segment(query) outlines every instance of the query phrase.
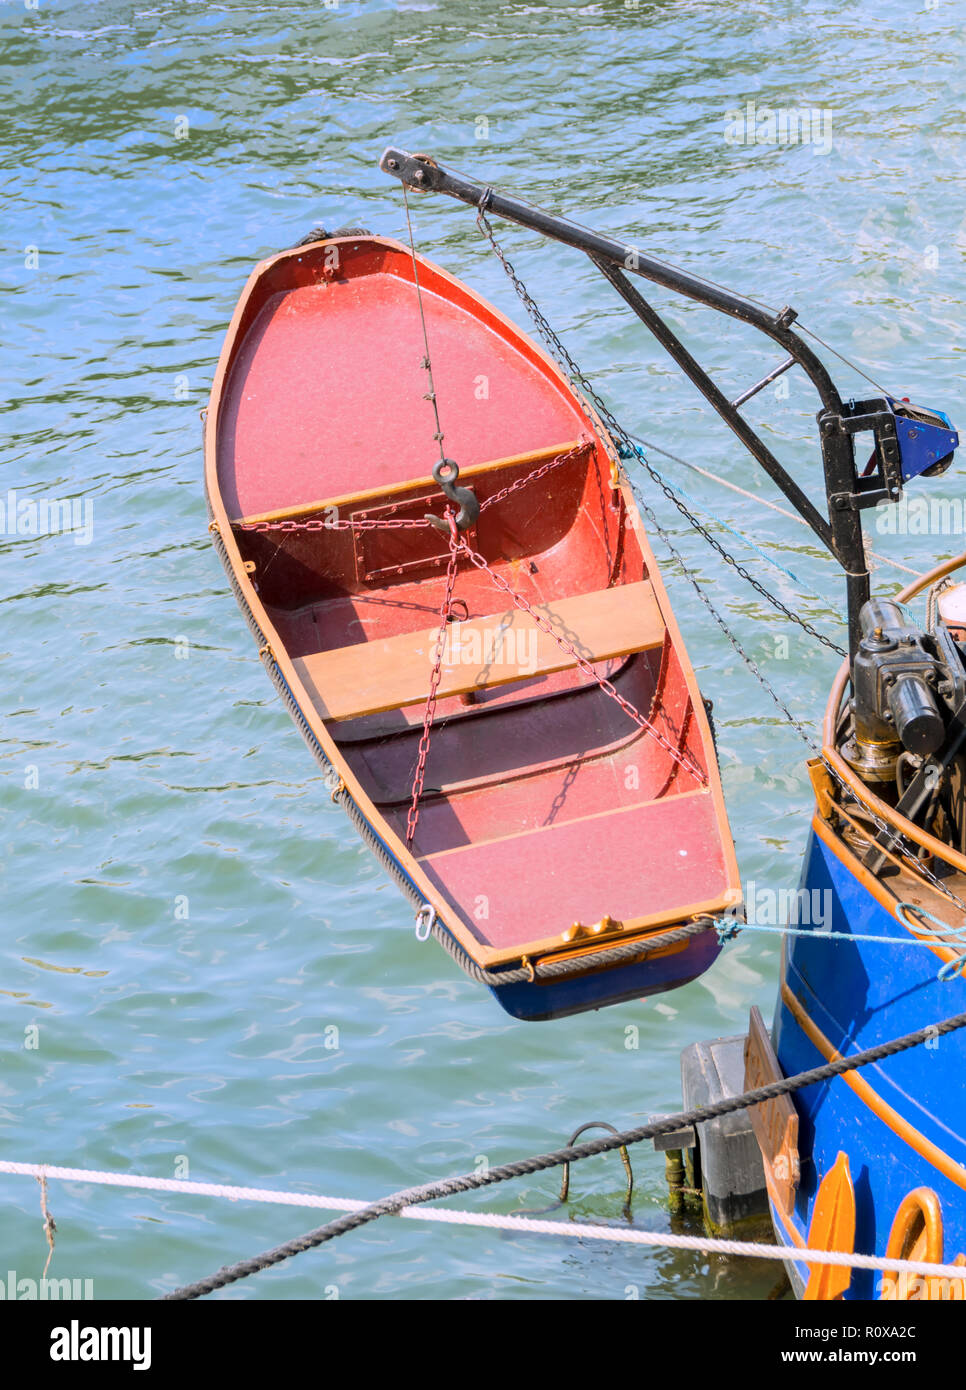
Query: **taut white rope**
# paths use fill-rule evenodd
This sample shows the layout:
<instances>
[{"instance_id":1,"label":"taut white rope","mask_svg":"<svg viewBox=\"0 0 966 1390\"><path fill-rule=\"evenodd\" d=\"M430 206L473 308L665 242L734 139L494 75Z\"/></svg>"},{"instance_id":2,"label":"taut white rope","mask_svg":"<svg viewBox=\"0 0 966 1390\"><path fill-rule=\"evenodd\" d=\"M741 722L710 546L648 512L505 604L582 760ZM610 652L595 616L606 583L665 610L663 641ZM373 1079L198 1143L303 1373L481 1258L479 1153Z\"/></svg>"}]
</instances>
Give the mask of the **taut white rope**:
<instances>
[{"instance_id":1,"label":"taut white rope","mask_svg":"<svg viewBox=\"0 0 966 1390\"><path fill-rule=\"evenodd\" d=\"M419 1206L400 1209L398 1217L448 1224L658 1247L732 1256L800 1262L951 1278L966 1282L966 1267L820 1250L646 1231L637 1228L601 1226L528 1217ZM248 1187L0 1160L0 1173L134 1189L184 1193L240 1201L248 1201L351 1212L366 1208L370 1203L360 1200Z\"/></svg>"}]
</instances>

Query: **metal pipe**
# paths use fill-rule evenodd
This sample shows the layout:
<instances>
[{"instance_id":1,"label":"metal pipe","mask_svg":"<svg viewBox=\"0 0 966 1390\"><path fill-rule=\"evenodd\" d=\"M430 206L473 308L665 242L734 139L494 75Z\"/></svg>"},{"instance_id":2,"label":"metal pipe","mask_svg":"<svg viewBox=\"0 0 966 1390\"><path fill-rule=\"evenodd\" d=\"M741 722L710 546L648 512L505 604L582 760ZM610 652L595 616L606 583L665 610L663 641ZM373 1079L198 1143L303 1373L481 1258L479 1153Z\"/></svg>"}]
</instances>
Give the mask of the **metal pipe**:
<instances>
[{"instance_id":1,"label":"metal pipe","mask_svg":"<svg viewBox=\"0 0 966 1390\"><path fill-rule=\"evenodd\" d=\"M845 570L847 582L850 657L855 654L860 636L858 614L870 591L856 488L853 439L842 426L843 402L824 364L790 327L797 314L787 306L776 315L749 300L644 254L637 248L595 232L444 169L430 157L388 147L379 167L415 190L441 192L478 209L508 219L588 254L795 506ZM734 403L728 400L623 274L626 270L759 329L788 352L788 360ZM817 391L824 408L818 413L829 516L825 519L736 409L793 364L801 365Z\"/></svg>"},{"instance_id":2,"label":"metal pipe","mask_svg":"<svg viewBox=\"0 0 966 1390\"><path fill-rule=\"evenodd\" d=\"M432 158L388 147L380 161L380 168L415 190L444 193L482 211L489 211L584 252L597 260L603 260L759 328L786 349L804 369L812 381L826 410L841 413L842 400L823 363L788 325L796 318L793 310L785 308L776 316L749 300L644 254L638 248L592 231L442 168Z\"/></svg>"},{"instance_id":3,"label":"metal pipe","mask_svg":"<svg viewBox=\"0 0 966 1390\"><path fill-rule=\"evenodd\" d=\"M831 551L835 553L831 528L806 495L785 470L752 428L742 417L636 288L629 283L624 275L612 265L592 255L591 259L655 336L658 341L731 428L752 455L773 479Z\"/></svg>"},{"instance_id":4,"label":"metal pipe","mask_svg":"<svg viewBox=\"0 0 966 1390\"><path fill-rule=\"evenodd\" d=\"M795 357L789 356L786 360L757 383L730 403L735 408L739 407L757 394L768 385L796 364Z\"/></svg>"}]
</instances>

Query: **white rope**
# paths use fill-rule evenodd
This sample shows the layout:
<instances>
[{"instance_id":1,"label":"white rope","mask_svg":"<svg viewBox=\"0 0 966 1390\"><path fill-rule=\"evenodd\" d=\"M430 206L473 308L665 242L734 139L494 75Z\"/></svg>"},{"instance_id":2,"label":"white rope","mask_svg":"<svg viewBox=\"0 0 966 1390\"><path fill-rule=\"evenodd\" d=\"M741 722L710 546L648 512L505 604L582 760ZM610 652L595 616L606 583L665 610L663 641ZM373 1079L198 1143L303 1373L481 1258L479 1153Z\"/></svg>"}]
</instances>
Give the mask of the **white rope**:
<instances>
[{"instance_id":1,"label":"white rope","mask_svg":"<svg viewBox=\"0 0 966 1390\"><path fill-rule=\"evenodd\" d=\"M403 1218L458 1225L675 1249L713 1254L799 1262L952 1278L966 1281L966 1267L846 1253L647 1231L635 1228L603 1226L418 1205L401 1209L397 1214ZM371 1204L365 1201L301 1193L45 1165L0 1161L0 1173L127 1188L173 1192L238 1200L351 1212L361 1210Z\"/></svg>"},{"instance_id":2,"label":"white rope","mask_svg":"<svg viewBox=\"0 0 966 1390\"><path fill-rule=\"evenodd\" d=\"M664 456L713 482L717 483L755 503L766 507L793 521L808 526L808 522L800 515L781 506L766 497L746 489L725 478L670 452L654 443L643 440L639 435L630 436L650 449ZM879 563L887 565L907 574L918 577L920 572L868 548L867 537L864 537L868 555Z\"/></svg>"}]
</instances>

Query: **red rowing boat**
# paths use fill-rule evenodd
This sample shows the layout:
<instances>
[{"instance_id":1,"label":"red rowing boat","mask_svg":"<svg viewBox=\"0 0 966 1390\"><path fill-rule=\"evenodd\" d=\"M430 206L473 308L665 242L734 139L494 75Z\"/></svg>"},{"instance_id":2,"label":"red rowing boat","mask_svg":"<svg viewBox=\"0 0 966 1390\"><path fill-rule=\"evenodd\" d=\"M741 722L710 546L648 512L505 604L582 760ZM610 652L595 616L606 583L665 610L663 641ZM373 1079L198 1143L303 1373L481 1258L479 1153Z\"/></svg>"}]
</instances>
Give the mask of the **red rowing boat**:
<instances>
[{"instance_id":1,"label":"red rowing boat","mask_svg":"<svg viewBox=\"0 0 966 1390\"><path fill-rule=\"evenodd\" d=\"M704 919L740 900L738 877L707 713L615 447L597 418L543 350L466 286L392 240L354 233L299 246L256 265L234 314L218 366L206 424L206 483L215 542L275 684L356 826L419 910L417 919L518 1018L550 1018L675 987L701 974L716 957L719 941Z\"/></svg>"}]
</instances>

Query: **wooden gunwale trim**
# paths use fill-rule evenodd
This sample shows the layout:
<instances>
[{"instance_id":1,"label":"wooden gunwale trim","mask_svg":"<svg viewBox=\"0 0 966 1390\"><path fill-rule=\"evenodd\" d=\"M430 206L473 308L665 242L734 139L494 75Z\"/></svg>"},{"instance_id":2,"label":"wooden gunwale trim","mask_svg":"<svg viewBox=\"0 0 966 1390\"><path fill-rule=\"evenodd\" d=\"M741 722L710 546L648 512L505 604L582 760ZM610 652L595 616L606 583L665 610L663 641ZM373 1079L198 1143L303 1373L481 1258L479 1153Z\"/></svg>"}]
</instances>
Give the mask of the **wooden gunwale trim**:
<instances>
[{"instance_id":1,"label":"wooden gunwale trim","mask_svg":"<svg viewBox=\"0 0 966 1390\"><path fill-rule=\"evenodd\" d=\"M921 829L882 800L866 785L840 755L835 745L836 726L849 676L849 663L847 659L839 669L833 681L824 717L822 757L830 764L860 802L865 805L887 824L940 860L966 874L966 856L940 841L937 837ZM900 590L895 597L897 602L906 602L943 577L966 565L966 553L941 563Z\"/></svg>"},{"instance_id":2,"label":"wooden gunwale trim","mask_svg":"<svg viewBox=\"0 0 966 1390\"><path fill-rule=\"evenodd\" d=\"M820 815L816 813L811 824L814 831L846 868L851 875L887 910L900 927L915 939L924 941L935 955L945 963L960 959L960 951L950 946L941 944L925 933L917 933L900 918L895 910L901 899L890 892L876 876L872 874ZM957 929L951 926L947 929L951 932Z\"/></svg>"},{"instance_id":3,"label":"wooden gunwale trim","mask_svg":"<svg viewBox=\"0 0 966 1390\"><path fill-rule=\"evenodd\" d=\"M565 942L560 934L503 947L488 947L476 940L475 947L477 952L486 954L488 964L503 965L521 960L521 956L561 959L586 955L590 967L594 955L620 945L637 942L648 942L664 933L685 925L694 917L714 914L734 906L727 890L716 897L625 921L624 929L590 940L578 938L576 942ZM672 954L693 944L688 938L678 942L669 943L667 953Z\"/></svg>"},{"instance_id":4,"label":"wooden gunwale trim","mask_svg":"<svg viewBox=\"0 0 966 1390\"><path fill-rule=\"evenodd\" d=\"M439 486L431 475L425 477L392 483L309 503L302 503L276 510L232 519L232 526L243 527L265 522L307 517L322 510L348 508L409 492L429 488L439 491ZM593 448L593 439L578 439L561 445L547 446L525 453L472 465L461 466L459 475L461 480L532 463L536 465L572 451L581 453Z\"/></svg>"},{"instance_id":5,"label":"wooden gunwale trim","mask_svg":"<svg viewBox=\"0 0 966 1390\"><path fill-rule=\"evenodd\" d=\"M862 1076L854 1072L845 1072L840 1077L868 1108L901 1140L957 1186L966 1191L966 1169L925 1136L883 1099ZM826 1062L838 1061L842 1056L810 1016L799 998L783 978L781 985L781 999L802 1031Z\"/></svg>"},{"instance_id":6,"label":"wooden gunwale trim","mask_svg":"<svg viewBox=\"0 0 966 1390\"><path fill-rule=\"evenodd\" d=\"M250 302L268 268L284 260L303 258L308 248L290 248L260 262L252 269L229 324L215 373L205 421L204 438L206 494L235 582L310 730L331 766L339 773L351 799L429 906L435 909L442 923L476 963L484 967L516 961L529 952L524 945L507 952L483 948L432 882L369 797L318 714L245 567L235 531L224 504L218 478L218 424L224 389L241 322ZM690 661L629 485L625 479L620 487L626 510L625 519L635 530L643 561L683 675L707 763L708 787L713 797L729 889L719 907L740 901L740 880L708 720ZM527 337L528 348L563 395L578 398L596 434L589 442L621 470L617 449L593 408L541 346ZM418 263L433 270L443 284L453 285L475 302L484 303L476 293L416 253ZM525 336L517 326L496 308L486 305L487 314L515 341ZM410 256L410 250L391 238L366 238Z\"/></svg>"}]
</instances>

